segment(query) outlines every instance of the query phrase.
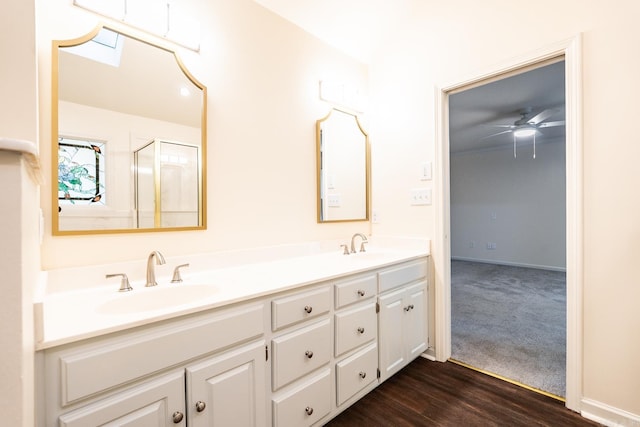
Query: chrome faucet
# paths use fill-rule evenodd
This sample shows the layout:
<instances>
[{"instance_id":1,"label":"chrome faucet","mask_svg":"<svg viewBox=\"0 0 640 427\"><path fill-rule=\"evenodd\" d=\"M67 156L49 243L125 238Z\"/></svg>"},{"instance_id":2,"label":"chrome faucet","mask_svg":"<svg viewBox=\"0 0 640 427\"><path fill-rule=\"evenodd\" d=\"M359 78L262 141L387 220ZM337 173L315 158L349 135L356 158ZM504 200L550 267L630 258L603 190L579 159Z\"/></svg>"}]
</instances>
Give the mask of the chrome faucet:
<instances>
[{"instance_id":1,"label":"chrome faucet","mask_svg":"<svg viewBox=\"0 0 640 427\"><path fill-rule=\"evenodd\" d=\"M146 282L145 286L147 287L156 286L157 284L155 276L155 267L153 261L155 257L155 264L162 265L166 263L166 262L162 254L158 251L154 251L150 253L147 261Z\"/></svg>"},{"instance_id":2,"label":"chrome faucet","mask_svg":"<svg viewBox=\"0 0 640 427\"><path fill-rule=\"evenodd\" d=\"M355 247L355 238L359 236L362 240L360 248L360 252L365 252L365 249L364 244L368 242L366 236L361 233L356 233L352 236L351 240L351 244L350 249L351 253L355 253L356 252Z\"/></svg>"}]
</instances>

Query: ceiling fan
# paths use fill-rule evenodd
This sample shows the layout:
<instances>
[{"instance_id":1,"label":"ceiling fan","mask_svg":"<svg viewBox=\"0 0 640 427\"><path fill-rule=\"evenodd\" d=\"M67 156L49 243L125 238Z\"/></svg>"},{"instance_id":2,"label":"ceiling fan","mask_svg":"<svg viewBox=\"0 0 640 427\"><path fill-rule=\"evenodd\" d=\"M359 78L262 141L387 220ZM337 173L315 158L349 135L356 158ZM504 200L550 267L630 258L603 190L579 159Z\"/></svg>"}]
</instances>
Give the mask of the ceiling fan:
<instances>
[{"instance_id":1,"label":"ceiling fan","mask_svg":"<svg viewBox=\"0 0 640 427\"><path fill-rule=\"evenodd\" d=\"M482 140L509 133L513 133L514 145L514 157L516 157L516 148L517 138L533 137L533 158L535 158L535 148L536 136L540 136L544 135L541 129L566 125L564 120L554 121L545 121L563 110L560 105L555 107L547 108L539 112L533 113L533 108L529 107L521 109L518 113L522 116L512 124L504 124L488 125L491 127L505 128L507 129L481 138Z\"/></svg>"}]
</instances>

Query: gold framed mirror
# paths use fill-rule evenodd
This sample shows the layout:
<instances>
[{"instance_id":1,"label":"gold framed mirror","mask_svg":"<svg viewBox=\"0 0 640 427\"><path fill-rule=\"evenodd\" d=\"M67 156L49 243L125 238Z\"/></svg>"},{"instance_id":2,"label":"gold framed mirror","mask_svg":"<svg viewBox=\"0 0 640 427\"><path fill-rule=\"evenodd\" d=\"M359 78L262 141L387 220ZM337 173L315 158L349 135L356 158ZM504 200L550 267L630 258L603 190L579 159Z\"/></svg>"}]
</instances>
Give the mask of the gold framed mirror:
<instances>
[{"instance_id":1,"label":"gold framed mirror","mask_svg":"<svg viewBox=\"0 0 640 427\"><path fill-rule=\"evenodd\" d=\"M333 108L328 115L316 122L317 172L317 219L318 223L333 222L360 221L369 221L370 150L368 136L363 129L357 116L339 109Z\"/></svg>"},{"instance_id":2,"label":"gold framed mirror","mask_svg":"<svg viewBox=\"0 0 640 427\"><path fill-rule=\"evenodd\" d=\"M187 70L175 51L101 24L87 35L71 40L53 41L52 58L52 183L57 183L57 188L52 188L52 226L54 235L94 234L206 229L206 114L207 90Z\"/></svg>"}]
</instances>

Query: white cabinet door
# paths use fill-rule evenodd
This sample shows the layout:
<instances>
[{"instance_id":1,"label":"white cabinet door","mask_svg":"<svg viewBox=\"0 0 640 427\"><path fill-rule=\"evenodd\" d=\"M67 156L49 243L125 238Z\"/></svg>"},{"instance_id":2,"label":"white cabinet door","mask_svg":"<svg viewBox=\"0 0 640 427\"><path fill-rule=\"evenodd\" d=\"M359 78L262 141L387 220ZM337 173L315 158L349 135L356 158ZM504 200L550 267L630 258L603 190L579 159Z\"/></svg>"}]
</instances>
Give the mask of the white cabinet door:
<instances>
[{"instance_id":1,"label":"white cabinet door","mask_svg":"<svg viewBox=\"0 0 640 427\"><path fill-rule=\"evenodd\" d=\"M62 427L79 427L94 426L151 427L186 426L185 408L184 375L182 370L139 385L110 397L60 416L58 424Z\"/></svg>"},{"instance_id":2,"label":"white cabinet door","mask_svg":"<svg viewBox=\"0 0 640 427\"><path fill-rule=\"evenodd\" d=\"M406 291L406 299L408 309L406 319L405 335L409 361L414 359L427 349L427 333L426 300L426 282L422 282L415 285L409 286Z\"/></svg>"},{"instance_id":3,"label":"white cabinet door","mask_svg":"<svg viewBox=\"0 0 640 427\"><path fill-rule=\"evenodd\" d=\"M404 289L402 289L390 292L379 298L380 309L379 316L379 343L381 380L386 379L405 365L404 334L404 318L406 313L404 309Z\"/></svg>"},{"instance_id":4,"label":"white cabinet door","mask_svg":"<svg viewBox=\"0 0 640 427\"><path fill-rule=\"evenodd\" d=\"M396 290L388 292L379 297L380 310L379 315L379 324L380 380L383 381L401 369L427 349L426 287L426 280L412 285L401 287Z\"/></svg>"},{"instance_id":5,"label":"white cabinet door","mask_svg":"<svg viewBox=\"0 0 640 427\"><path fill-rule=\"evenodd\" d=\"M210 427L241 426L253 427L266 425L266 401L265 390L266 384L265 371L265 341L260 341L212 358L186 368L187 384L187 412L190 427L206 426Z\"/></svg>"}]
</instances>

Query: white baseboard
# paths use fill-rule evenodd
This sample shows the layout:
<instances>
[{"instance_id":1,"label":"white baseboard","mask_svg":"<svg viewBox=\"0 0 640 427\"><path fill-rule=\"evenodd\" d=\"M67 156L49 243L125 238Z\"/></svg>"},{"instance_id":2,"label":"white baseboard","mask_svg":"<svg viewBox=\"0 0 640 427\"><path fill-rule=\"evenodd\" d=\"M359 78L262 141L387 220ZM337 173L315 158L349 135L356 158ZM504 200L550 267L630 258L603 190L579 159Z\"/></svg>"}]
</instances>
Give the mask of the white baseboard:
<instances>
[{"instance_id":1,"label":"white baseboard","mask_svg":"<svg viewBox=\"0 0 640 427\"><path fill-rule=\"evenodd\" d=\"M581 402L581 415L586 418L610 427L640 427L640 416L605 404L594 400L583 398Z\"/></svg>"},{"instance_id":2,"label":"white baseboard","mask_svg":"<svg viewBox=\"0 0 640 427\"><path fill-rule=\"evenodd\" d=\"M530 268L546 270L555 271L559 271L566 272L566 267L551 266L531 264L498 260L482 259L471 258L465 257L452 256L450 260L465 261L483 263L501 265L509 266Z\"/></svg>"}]
</instances>

